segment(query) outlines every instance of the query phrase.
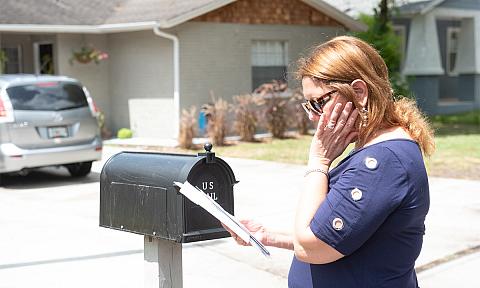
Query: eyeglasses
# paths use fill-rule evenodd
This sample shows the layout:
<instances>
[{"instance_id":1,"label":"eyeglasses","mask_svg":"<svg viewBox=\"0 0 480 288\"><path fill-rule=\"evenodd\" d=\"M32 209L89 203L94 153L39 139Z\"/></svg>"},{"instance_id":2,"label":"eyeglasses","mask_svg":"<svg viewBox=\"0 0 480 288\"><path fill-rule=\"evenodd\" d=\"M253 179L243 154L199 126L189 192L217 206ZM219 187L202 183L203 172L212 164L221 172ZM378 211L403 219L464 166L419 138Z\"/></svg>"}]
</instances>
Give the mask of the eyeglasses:
<instances>
[{"instance_id":1,"label":"eyeglasses","mask_svg":"<svg viewBox=\"0 0 480 288\"><path fill-rule=\"evenodd\" d=\"M331 95L336 92L337 92L337 90L333 90L326 93L320 97L315 100L306 100L302 105L303 108L306 112L308 115L311 111L319 115L323 114L323 109L327 102L331 100Z\"/></svg>"}]
</instances>

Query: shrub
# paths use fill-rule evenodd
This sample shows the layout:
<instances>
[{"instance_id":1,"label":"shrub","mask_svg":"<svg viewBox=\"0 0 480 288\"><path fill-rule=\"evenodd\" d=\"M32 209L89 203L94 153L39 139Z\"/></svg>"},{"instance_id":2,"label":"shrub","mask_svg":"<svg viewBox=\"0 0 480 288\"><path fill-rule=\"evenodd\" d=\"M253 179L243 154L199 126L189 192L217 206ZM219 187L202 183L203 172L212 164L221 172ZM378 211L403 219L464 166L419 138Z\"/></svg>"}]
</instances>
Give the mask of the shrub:
<instances>
[{"instance_id":1,"label":"shrub","mask_svg":"<svg viewBox=\"0 0 480 288\"><path fill-rule=\"evenodd\" d=\"M258 104L258 99L254 96L250 94L243 95L233 96L233 104L231 105L231 109L235 115L234 127L236 132L240 137L241 141L253 142L256 130L257 124L257 117L256 113L255 108Z\"/></svg>"},{"instance_id":2,"label":"shrub","mask_svg":"<svg viewBox=\"0 0 480 288\"><path fill-rule=\"evenodd\" d=\"M400 74L401 60L401 52L399 48L401 41L400 37L395 34L391 20L392 12L395 8L395 1L387 0L382 0L374 10L374 15L360 15L360 21L364 22L368 27L368 31L354 33L354 35L369 43L376 48L384 60L388 68L390 79L396 98L406 97L413 98L413 94L410 90L408 83Z\"/></svg>"},{"instance_id":3,"label":"shrub","mask_svg":"<svg viewBox=\"0 0 480 288\"><path fill-rule=\"evenodd\" d=\"M475 110L473 111L455 114L445 115L440 115L432 116L431 118L432 122L436 123L447 124L459 124L476 125L480 125L480 110Z\"/></svg>"},{"instance_id":4,"label":"shrub","mask_svg":"<svg viewBox=\"0 0 480 288\"><path fill-rule=\"evenodd\" d=\"M132 130L131 130L127 128L122 128L118 130L117 134L117 138L122 139L132 138L133 134Z\"/></svg>"},{"instance_id":5,"label":"shrub","mask_svg":"<svg viewBox=\"0 0 480 288\"><path fill-rule=\"evenodd\" d=\"M271 133L274 138L284 138L288 128L287 115L288 111L287 107L288 99L280 95L280 93L285 92L287 88L286 82L274 80L273 82L264 84L253 91L258 94L262 99L261 103L265 108L263 109L262 118L268 131Z\"/></svg>"},{"instance_id":6,"label":"shrub","mask_svg":"<svg viewBox=\"0 0 480 288\"><path fill-rule=\"evenodd\" d=\"M207 119L207 133L210 140L213 145L221 146L225 145L226 127L226 118L228 110L228 103L224 100L220 98L216 99L212 94L212 103L210 104L203 105L202 109Z\"/></svg>"},{"instance_id":7,"label":"shrub","mask_svg":"<svg viewBox=\"0 0 480 288\"><path fill-rule=\"evenodd\" d=\"M197 121L196 118L196 109L193 105L189 110L183 109L180 121L180 128L178 141L181 148L186 149L191 149L194 147L193 143L193 139L196 134Z\"/></svg>"},{"instance_id":8,"label":"shrub","mask_svg":"<svg viewBox=\"0 0 480 288\"><path fill-rule=\"evenodd\" d=\"M296 90L291 96L290 101L291 105L289 105L293 110L291 114L294 116L294 123L293 121L294 126L298 131L299 134L303 135L307 135L312 123L308 118L308 116L305 112L301 104L305 101L303 94L300 90Z\"/></svg>"}]
</instances>

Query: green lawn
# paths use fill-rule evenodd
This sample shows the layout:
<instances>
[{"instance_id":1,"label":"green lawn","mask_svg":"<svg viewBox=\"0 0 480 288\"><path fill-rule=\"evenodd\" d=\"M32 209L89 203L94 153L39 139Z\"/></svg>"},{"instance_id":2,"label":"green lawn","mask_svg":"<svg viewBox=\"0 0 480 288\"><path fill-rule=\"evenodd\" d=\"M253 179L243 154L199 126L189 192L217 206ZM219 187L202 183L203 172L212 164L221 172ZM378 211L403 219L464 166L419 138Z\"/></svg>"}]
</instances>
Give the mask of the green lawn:
<instances>
[{"instance_id":1,"label":"green lawn","mask_svg":"<svg viewBox=\"0 0 480 288\"><path fill-rule=\"evenodd\" d=\"M471 125L455 125L449 128L444 126L437 127L436 142L436 151L434 155L425 161L430 175L470 179L480 179L480 127Z\"/></svg>"},{"instance_id":2,"label":"green lawn","mask_svg":"<svg viewBox=\"0 0 480 288\"><path fill-rule=\"evenodd\" d=\"M470 179L480 179L480 126L476 125L467 125L435 124L436 134L435 140L436 144L436 151L434 155L425 159L425 161L429 175L435 176ZM299 164L306 164L310 142L312 136L300 136L295 138L281 140L275 139L270 139L255 143L247 143L241 142L222 147L214 147L213 151L220 157L230 157L243 158ZM187 153L195 153L202 150L188 151L175 150L178 152ZM351 148L350 146L343 155L346 155Z\"/></svg>"},{"instance_id":3,"label":"green lawn","mask_svg":"<svg viewBox=\"0 0 480 288\"><path fill-rule=\"evenodd\" d=\"M434 125L436 132L435 143L436 141L436 151L433 156L425 159L427 169L430 176L472 179L480 179L480 125L472 124L448 124L436 122ZM299 136L299 137L281 140L277 139L268 139L255 143L247 143L241 142L235 143L222 147L214 147L213 150L219 157L229 157L253 159L306 165L307 161L309 147L312 136ZM183 150L176 148L168 148L148 147L163 152L186 153L191 154L203 151L200 147L196 150ZM352 148L350 146L340 158L336 162L343 158Z\"/></svg>"}]
</instances>

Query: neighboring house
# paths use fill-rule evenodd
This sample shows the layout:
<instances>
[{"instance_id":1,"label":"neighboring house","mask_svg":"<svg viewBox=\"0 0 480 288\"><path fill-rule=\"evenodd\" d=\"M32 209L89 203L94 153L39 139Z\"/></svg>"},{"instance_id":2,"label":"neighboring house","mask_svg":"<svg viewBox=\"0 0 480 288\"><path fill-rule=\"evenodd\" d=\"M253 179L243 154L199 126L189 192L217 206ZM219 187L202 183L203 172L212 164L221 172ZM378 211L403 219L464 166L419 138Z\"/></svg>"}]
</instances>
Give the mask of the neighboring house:
<instances>
[{"instance_id":1,"label":"neighboring house","mask_svg":"<svg viewBox=\"0 0 480 288\"><path fill-rule=\"evenodd\" d=\"M480 108L480 0L433 0L408 4L400 7L398 16L393 20L398 33L403 36L405 51L402 73L413 80L410 87L413 91L421 108L429 114L443 114L467 111Z\"/></svg>"},{"instance_id":2,"label":"neighboring house","mask_svg":"<svg viewBox=\"0 0 480 288\"><path fill-rule=\"evenodd\" d=\"M97 104L106 116L106 123L114 132L121 127L131 127L138 137L177 137L181 110L193 105L198 107L211 101L211 93L230 101L233 95L251 92L253 88L265 81L284 77L285 73L306 48L346 32L364 30L365 26L321 0L149 0L24 0L20 1L0 0L0 47L5 50L9 61L6 66L6 73L51 73L71 76L80 80L88 87ZM69 63L72 53L85 45L92 45L109 54L109 58L97 65L89 64Z\"/></svg>"}]
</instances>

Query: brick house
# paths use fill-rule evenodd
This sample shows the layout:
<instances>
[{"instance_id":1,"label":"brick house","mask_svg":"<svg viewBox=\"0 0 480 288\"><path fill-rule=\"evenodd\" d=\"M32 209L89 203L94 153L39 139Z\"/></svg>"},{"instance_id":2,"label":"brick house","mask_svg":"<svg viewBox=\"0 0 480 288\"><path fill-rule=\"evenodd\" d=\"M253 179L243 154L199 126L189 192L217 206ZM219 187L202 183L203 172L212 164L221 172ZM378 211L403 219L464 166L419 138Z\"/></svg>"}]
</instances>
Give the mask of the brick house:
<instances>
[{"instance_id":1,"label":"brick house","mask_svg":"<svg viewBox=\"0 0 480 288\"><path fill-rule=\"evenodd\" d=\"M122 127L131 127L137 137L152 137L175 138L177 134L181 109L201 105L210 101L210 92L229 101L233 95L249 92L263 82L284 77L291 65L308 47L349 31L364 30L365 26L321 0L128 0L74 0L16 1L0 0L2 11L0 15L0 47L6 52L8 59L5 73L52 73L70 76L81 80L89 89L101 110L105 113L107 126L114 131ZM98 64L70 64L71 53L86 45L92 45L108 53L109 59Z\"/></svg>"}]
</instances>

